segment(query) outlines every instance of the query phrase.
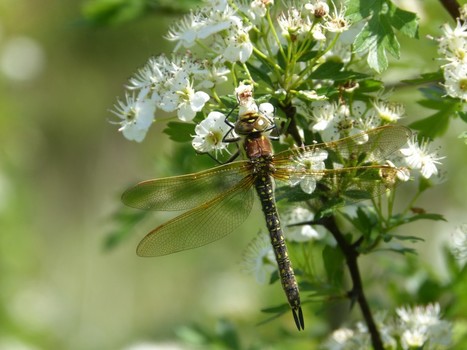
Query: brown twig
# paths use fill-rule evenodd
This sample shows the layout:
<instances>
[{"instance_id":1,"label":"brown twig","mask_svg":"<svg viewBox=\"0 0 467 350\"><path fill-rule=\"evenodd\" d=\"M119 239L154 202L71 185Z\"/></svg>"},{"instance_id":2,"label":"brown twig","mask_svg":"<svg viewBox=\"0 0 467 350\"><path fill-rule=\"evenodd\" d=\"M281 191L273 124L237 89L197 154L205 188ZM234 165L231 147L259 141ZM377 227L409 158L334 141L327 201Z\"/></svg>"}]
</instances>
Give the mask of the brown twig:
<instances>
[{"instance_id":1,"label":"brown twig","mask_svg":"<svg viewBox=\"0 0 467 350\"><path fill-rule=\"evenodd\" d=\"M350 274L353 286L348 295L352 302L356 302L359 306L369 330L373 347L376 350L384 350L384 349L380 333L376 325L364 292L360 272L357 261L359 254L356 248L357 246L348 242L336 224L334 216L329 216L313 222L315 224L321 225L328 229L336 240L345 258Z\"/></svg>"},{"instance_id":2,"label":"brown twig","mask_svg":"<svg viewBox=\"0 0 467 350\"><path fill-rule=\"evenodd\" d=\"M440 0L440 2L442 5L448 12L454 20L455 20L460 17L460 11L459 13L460 4L455 0Z\"/></svg>"},{"instance_id":3,"label":"brown twig","mask_svg":"<svg viewBox=\"0 0 467 350\"><path fill-rule=\"evenodd\" d=\"M287 124L288 126L286 131L285 129L285 134L287 134L291 135L294 141L298 146L302 146L303 145L303 141L299 133L297 124L296 123L296 119L295 117L296 113L296 109L290 102L286 105L280 105L280 107L285 114L287 118Z\"/></svg>"}]
</instances>

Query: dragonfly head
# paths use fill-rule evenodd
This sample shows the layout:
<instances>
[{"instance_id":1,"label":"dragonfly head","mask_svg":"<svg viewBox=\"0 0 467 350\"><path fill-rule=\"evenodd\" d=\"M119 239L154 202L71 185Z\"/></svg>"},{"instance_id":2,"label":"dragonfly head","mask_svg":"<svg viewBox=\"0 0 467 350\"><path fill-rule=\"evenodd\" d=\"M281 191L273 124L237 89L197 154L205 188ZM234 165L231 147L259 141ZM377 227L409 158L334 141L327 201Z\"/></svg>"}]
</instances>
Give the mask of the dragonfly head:
<instances>
[{"instance_id":1,"label":"dragonfly head","mask_svg":"<svg viewBox=\"0 0 467 350\"><path fill-rule=\"evenodd\" d=\"M270 131L274 126L273 122L266 116L260 113L256 112L250 112L244 114L240 116L235 125L235 132L239 135L248 135L254 133L261 133Z\"/></svg>"}]
</instances>

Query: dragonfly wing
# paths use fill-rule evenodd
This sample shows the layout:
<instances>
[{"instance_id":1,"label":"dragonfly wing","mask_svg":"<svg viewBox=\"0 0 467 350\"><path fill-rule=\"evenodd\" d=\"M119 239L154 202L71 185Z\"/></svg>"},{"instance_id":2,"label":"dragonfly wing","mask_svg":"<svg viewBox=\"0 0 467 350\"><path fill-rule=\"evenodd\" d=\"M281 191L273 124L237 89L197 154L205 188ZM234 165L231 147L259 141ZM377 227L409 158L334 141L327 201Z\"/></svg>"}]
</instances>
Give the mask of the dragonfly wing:
<instances>
[{"instance_id":1,"label":"dragonfly wing","mask_svg":"<svg viewBox=\"0 0 467 350\"><path fill-rule=\"evenodd\" d=\"M384 165L370 165L365 166L341 168L335 169L290 171L290 168L277 168L274 177L280 180L287 181L285 186L283 185L278 187L277 194L277 198L285 197L291 200L305 200L311 197L318 197L330 199L343 199L347 202L354 202L375 197L395 187L398 183L398 172L405 169ZM290 190L290 186L295 187Z\"/></svg>"},{"instance_id":2,"label":"dragonfly wing","mask_svg":"<svg viewBox=\"0 0 467 350\"><path fill-rule=\"evenodd\" d=\"M290 160L298 155L308 152L314 152L317 150L323 150L330 153L338 154L341 159L346 160L354 158L358 159L359 163L368 162L380 161L384 162L388 156L398 150L408 141L412 134L411 130L406 127L398 125L386 125L352 136L340 139L336 141L324 143L319 143L291 150L284 151L276 154L275 159L279 161Z\"/></svg>"},{"instance_id":3,"label":"dragonfly wing","mask_svg":"<svg viewBox=\"0 0 467 350\"><path fill-rule=\"evenodd\" d=\"M177 252L202 246L217 240L225 236L231 232L243 222L248 216L251 210L253 201L253 194L252 187L254 176L248 176L231 188L226 192L219 195L208 202L193 209L173 219L151 231L139 244L137 248L137 254L144 257L161 256Z\"/></svg>"},{"instance_id":4,"label":"dragonfly wing","mask_svg":"<svg viewBox=\"0 0 467 350\"><path fill-rule=\"evenodd\" d=\"M147 210L184 210L193 208L203 204L211 200L220 194L227 191L236 185L248 174L249 166L248 161L238 161L196 173L184 175L144 181L129 189L122 194L122 202L126 205L135 208Z\"/></svg>"},{"instance_id":5,"label":"dragonfly wing","mask_svg":"<svg viewBox=\"0 0 467 350\"><path fill-rule=\"evenodd\" d=\"M329 196L357 200L374 197L390 188L394 187L397 182L398 172L405 169L384 165L387 157L405 144L411 135L410 130L402 126L385 126L333 142L316 144L282 152L274 157L275 178L286 181L291 185L300 185L304 192L311 194L317 189L324 191L325 196Z\"/></svg>"}]
</instances>

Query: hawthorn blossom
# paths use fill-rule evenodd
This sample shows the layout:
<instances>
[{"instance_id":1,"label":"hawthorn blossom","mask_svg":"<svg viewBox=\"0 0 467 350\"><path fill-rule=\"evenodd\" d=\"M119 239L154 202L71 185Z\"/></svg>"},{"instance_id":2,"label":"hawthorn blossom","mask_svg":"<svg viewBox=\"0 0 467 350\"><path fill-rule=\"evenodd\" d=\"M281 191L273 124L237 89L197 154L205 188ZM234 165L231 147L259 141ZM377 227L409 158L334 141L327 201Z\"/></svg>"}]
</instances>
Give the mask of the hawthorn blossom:
<instances>
[{"instance_id":1,"label":"hawthorn blossom","mask_svg":"<svg viewBox=\"0 0 467 350\"><path fill-rule=\"evenodd\" d=\"M349 21L345 18L345 14L348 8L342 5L339 12L335 6L332 15L331 13L324 17L324 22L323 26L327 31L332 32L341 33L348 30L350 27Z\"/></svg>"},{"instance_id":2,"label":"hawthorn blossom","mask_svg":"<svg viewBox=\"0 0 467 350\"><path fill-rule=\"evenodd\" d=\"M282 217L287 227L286 234L286 238L288 241L303 242L313 240L319 240L323 238L326 232L322 231L318 231L314 229L311 225L307 224L294 226L289 226L296 224L313 220L314 215L311 211L305 208L301 207L295 207L285 213Z\"/></svg>"},{"instance_id":3,"label":"hawthorn blossom","mask_svg":"<svg viewBox=\"0 0 467 350\"><path fill-rule=\"evenodd\" d=\"M315 121L311 129L317 131L322 131L328 128L336 116L337 112L337 103L333 102L331 103L328 101L319 101L313 104L313 117Z\"/></svg>"},{"instance_id":4,"label":"hawthorn blossom","mask_svg":"<svg viewBox=\"0 0 467 350\"><path fill-rule=\"evenodd\" d=\"M311 31L313 23L311 19L307 16L304 17L302 12L298 9L294 7L290 7L287 12L280 15L277 20L283 36L293 41L300 37L309 35Z\"/></svg>"},{"instance_id":5,"label":"hawthorn blossom","mask_svg":"<svg viewBox=\"0 0 467 350\"><path fill-rule=\"evenodd\" d=\"M192 141L192 146L197 152L206 153L214 151L216 152L226 149L228 144L222 141L231 128L225 121L226 116L219 112L214 111L209 113L209 115L195 127L195 135Z\"/></svg>"},{"instance_id":6,"label":"hawthorn blossom","mask_svg":"<svg viewBox=\"0 0 467 350\"><path fill-rule=\"evenodd\" d=\"M382 100L373 100L373 106L376 112L376 115L384 122L389 123L393 123L401 118L405 111L403 105L398 103L390 102Z\"/></svg>"},{"instance_id":7,"label":"hawthorn blossom","mask_svg":"<svg viewBox=\"0 0 467 350\"><path fill-rule=\"evenodd\" d=\"M438 303L425 306L407 307L401 307L395 310L399 318L399 327L402 333L401 338L402 347L405 349L410 349L413 347L424 347L431 348L435 345L449 346L451 342L451 332L450 325L448 322L441 320L440 311L440 307Z\"/></svg>"},{"instance_id":8,"label":"hawthorn blossom","mask_svg":"<svg viewBox=\"0 0 467 350\"><path fill-rule=\"evenodd\" d=\"M450 61L466 62L467 58L467 23L464 21L457 20L456 25L454 29L448 24L444 24L442 28L443 34L438 40L439 43L438 52L440 54Z\"/></svg>"},{"instance_id":9,"label":"hawthorn blossom","mask_svg":"<svg viewBox=\"0 0 467 350\"><path fill-rule=\"evenodd\" d=\"M303 191L308 194L312 194L316 188L317 181L319 181L323 176L325 167L324 160L326 160L328 156L327 151L318 148L306 151L295 157L295 165L292 170L292 175L289 181L291 186L295 186L299 184Z\"/></svg>"},{"instance_id":10,"label":"hawthorn blossom","mask_svg":"<svg viewBox=\"0 0 467 350\"><path fill-rule=\"evenodd\" d=\"M268 235L261 231L251 242L243 254L243 266L246 271L254 275L257 282L261 284L264 284L268 282L272 273L277 269L277 264L275 260L274 252Z\"/></svg>"},{"instance_id":11,"label":"hawthorn blossom","mask_svg":"<svg viewBox=\"0 0 467 350\"><path fill-rule=\"evenodd\" d=\"M326 2L322 1L318 1L314 4L310 3L304 4L304 8L310 12L317 18L322 18L329 14L329 6Z\"/></svg>"},{"instance_id":12,"label":"hawthorn blossom","mask_svg":"<svg viewBox=\"0 0 467 350\"><path fill-rule=\"evenodd\" d=\"M455 28L451 28L447 23L443 27L443 35L437 39L439 43L438 51L448 63L442 66L445 81L444 84L446 91L449 96L467 101L467 23L458 19Z\"/></svg>"},{"instance_id":13,"label":"hawthorn blossom","mask_svg":"<svg viewBox=\"0 0 467 350\"><path fill-rule=\"evenodd\" d=\"M426 178L429 178L433 175L437 175L438 173L437 165L441 164L440 160L445 158L443 157L439 157L436 152L431 152L430 145L427 141L423 141L419 144L416 139L416 135L408 141L406 148L402 148L400 151L405 158L406 164L412 169L420 169L421 175Z\"/></svg>"},{"instance_id":14,"label":"hawthorn blossom","mask_svg":"<svg viewBox=\"0 0 467 350\"><path fill-rule=\"evenodd\" d=\"M180 93L180 102L177 108L177 115L180 120L185 121L191 121L195 116L197 112L201 111L205 104L210 98L208 94L202 91L195 91L191 86L187 86L185 90Z\"/></svg>"},{"instance_id":15,"label":"hawthorn blossom","mask_svg":"<svg viewBox=\"0 0 467 350\"><path fill-rule=\"evenodd\" d=\"M458 262L460 267L464 267L467 262L467 224L463 224L456 229L451 238L450 243L450 249L452 253Z\"/></svg>"},{"instance_id":16,"label":"hawthorn blossom","mask_svg":"<svg viewBox=\"0 0 467 350\"><path fill-rule=\"evenodd\" d=\"M444 77L445 81L444 84L447 94L452 97L461 99L467 102L467 64L454 63L444 66Z\"/></svg>"},{"instance_id":17,"label":"hawthorn blossom","mask_svg":"<svg viewBox=\"0 0 467 350\"><path fill-rule=\"evenodd\" d=\"M228 29L237 22L240 18L235 15L236 11L228 5L227 1L223 0L211 0L205 2L205 7L184 17L182 21L178 22L171 27L166 37L167 40L172 41L178 41L174 51L176 51L182 46L186 48L192 47L196 42L198 40L208 38L215 34Z\"/></svg>"},{"instance_id":18,"label":"hawthorn blossom","mask_svg":"<svg viewBox=\"0 0 467 350\"><path fill-rule=\"evenodd\" d=\"M245 63L250 57L253 51L253 45L250 40L249 34L248 33L252 27L250 26L243 26L240 19L236 25L231 27L228 35L226 35L225 41L227 45L223 50L222 55L225 60L232 63L237 62Z\"/></svg>"},{"instance_id":19,"label":"hawthorn blossom","mask_svg":"<svg viewBox=\"0 0 467 350\"><path fill-rule=\"evenodd\" d=\"M125 101L118 100L111 112L121 119L121 122L116 122L122 126L118 129L128 140L132 140L140 143L144 138L149 128L153 121L156 108L155 103L151 100L146 98L148 90L144 89L136 97L134 93L131 94L127 92L125 95Z\"/></svg>"}]
</instances>

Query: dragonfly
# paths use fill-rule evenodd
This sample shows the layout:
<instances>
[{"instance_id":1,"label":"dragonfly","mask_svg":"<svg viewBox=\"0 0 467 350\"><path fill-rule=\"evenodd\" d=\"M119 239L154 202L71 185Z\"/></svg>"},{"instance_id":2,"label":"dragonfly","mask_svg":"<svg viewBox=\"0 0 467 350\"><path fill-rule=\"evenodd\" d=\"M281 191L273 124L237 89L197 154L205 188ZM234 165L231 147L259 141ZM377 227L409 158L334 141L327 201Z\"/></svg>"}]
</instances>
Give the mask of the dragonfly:
<instances>
[{"instance_id":1,"label":"dragonfly","mask_svg":"<svg viewBox=\"0 0 467 350\"><path fill-rule=\"evenodd\" d=\"M261 204L275 257L281 283L298 330L303 330L305 326L298 285L287 249L285 237L276 206L275 193L275 182L293 186L302 185L311 196L317 192L326 193L326 198L337 197L354 200L363 193L369 198L385 192L396 185L398 172L404 169L383 163L388 156L403 146L411 136L410 130L404 126L389 125L380 127L332 142L318 143L287 150L274 154L269 134L276 126L271 118L259 112L241 114L232 126L236 134L243 138L243 149L247 159L234 161L195 173L143 181L123 193L121 201L128 206L144 210L165 211L186 211L180 215L159 226L147 234L137 246L137 255L145 257L161 256L202 246L220 239L232 232L244 222L251 212L256 192Z\"/></svg>"}]
</instances>

